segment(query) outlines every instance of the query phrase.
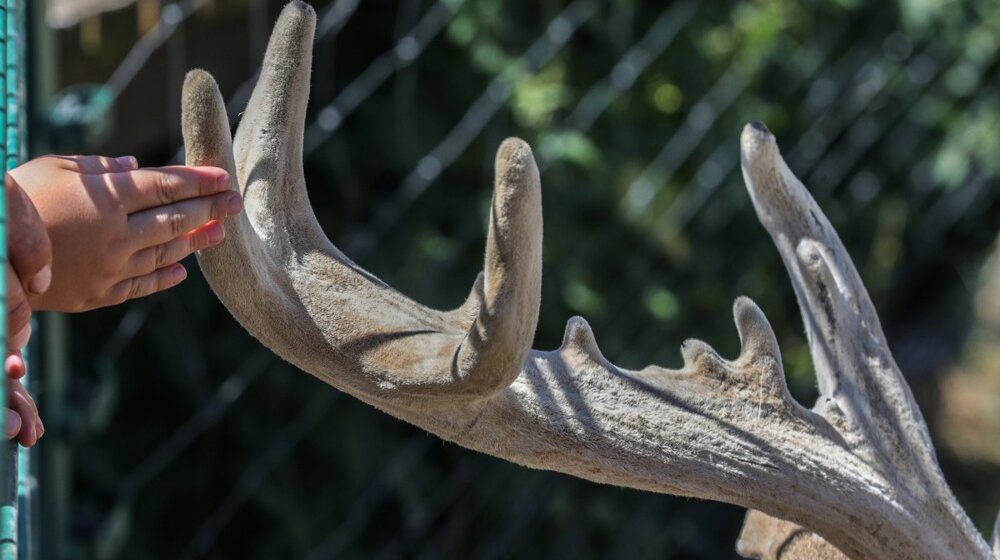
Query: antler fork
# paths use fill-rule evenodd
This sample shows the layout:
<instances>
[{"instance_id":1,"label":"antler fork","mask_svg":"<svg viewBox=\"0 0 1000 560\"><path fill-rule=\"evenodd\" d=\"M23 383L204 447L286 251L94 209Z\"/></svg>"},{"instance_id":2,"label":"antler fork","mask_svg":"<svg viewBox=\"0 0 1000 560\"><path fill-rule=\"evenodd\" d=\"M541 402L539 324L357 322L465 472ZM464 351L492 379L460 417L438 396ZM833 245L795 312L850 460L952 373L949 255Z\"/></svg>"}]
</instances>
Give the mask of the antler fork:
<instances>
[{"instance_id":1,"label":"antler fork","mask_svg":"<svg viewBox=\"0 0 1000 560\"><path fill-rule=\"evenodd\" d=\"M452 442L527 466L559 471L597 482L739 504L810 528L852 558L989 558L990 552L943 481L923 419L887 348L875 311L852 263L829 222L781 158L773 136L760 124L747 125L742 134L743 171L759 217L774 239L789 270L804 317L822 394L814 410L803 408L788 395L775 335L760 309L750 299L737 298L733 311L743 350L737 358L727 361L702 341L688 340L682 347L685 366L677 371L652 366L633 372L605 360L585 319L571 318L561 347L552 351L530 350L540 303L542 224L539 175L529 146L519 139L507 139L498 151L484 268L464 306L440 312L410 300L352 262L325 237L308 202L301 160L315 16L306 3L294 1L283 10L269 44L262 72L233 142L218 86L207 72L191 71L184 87L183 125L188 164L222 166L231 172L245 198L246 213L228 219L225 243L201 253L198 260L213 290L246 329L284 359L346 393Z\"/></svg>"}]
</instances>

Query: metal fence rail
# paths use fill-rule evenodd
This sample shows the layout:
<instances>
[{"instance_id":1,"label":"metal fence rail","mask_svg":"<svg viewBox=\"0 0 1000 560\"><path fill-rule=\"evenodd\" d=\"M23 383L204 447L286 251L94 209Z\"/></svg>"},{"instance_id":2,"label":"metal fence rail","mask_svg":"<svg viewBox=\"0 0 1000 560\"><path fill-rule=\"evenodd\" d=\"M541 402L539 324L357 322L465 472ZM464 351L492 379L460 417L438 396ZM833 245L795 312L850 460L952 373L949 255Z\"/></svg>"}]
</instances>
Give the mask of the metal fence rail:
<instances>
[{"instance_id":1,"label":"metal fence rail","mask_svg":"<svg viewBox=\"0 0 1000 560\"><path fill-rule=\"evenodd\" d=\"M8 458L7 440L0 437L0 497L2 501L0 508L0 557L7 558L16 553L16 495L11 493L16 487L16 460L12 465ZM0 6L0 60L6 61L8 8L6 1L1 1ZM6 195L0 198L0 250L6 263L7 240L6 223ZM6 317L6 273L0 275L0 317ZM6 84L7 78L5 65L0 65L0 91L6 92ZM0 103L0 127L6 130L6 103ZM0 340L6 341L7 335L6 331L7 321L3 319L0 323ZM6 406L7 399L6 390L6 383L0 383L0 401ZM6 142L0 142L0 159L6 161ZM6 413L0 420L0 426L5 427Z\"/></svg>"},{"instance_id":2,"label":"metal fence rail","mask_svg":"<svg viewBox=\"0 0 1000 560\"><path fill-rule=\"evenodd\" d=\"M6 171L16 167L26 156L26 128L27 119L24 101L26 97L26 6L23 0L7 0L0 4L0 58L3 62L0 74L0 91L3 91L4 99L0 108L0 116L4 137L0 154ZM2 440L0 454L3 458L3 503L0 510L0 557L4 560L17 558L28 559L33 558L31 543L31 499L35 484L31 471L31 451L14 443ZM6 258L6 206L0 208L0 249ZM6 316L6 277L0 281L0 316ZM0 337L6 339L6 320L0 322ZM6 404L5 384L0 384L0 399ZM25 376L21 381L31 390L31 377ZM27 361L30 352L26 347L24 354Z\"/></svg>"}]
</instances>

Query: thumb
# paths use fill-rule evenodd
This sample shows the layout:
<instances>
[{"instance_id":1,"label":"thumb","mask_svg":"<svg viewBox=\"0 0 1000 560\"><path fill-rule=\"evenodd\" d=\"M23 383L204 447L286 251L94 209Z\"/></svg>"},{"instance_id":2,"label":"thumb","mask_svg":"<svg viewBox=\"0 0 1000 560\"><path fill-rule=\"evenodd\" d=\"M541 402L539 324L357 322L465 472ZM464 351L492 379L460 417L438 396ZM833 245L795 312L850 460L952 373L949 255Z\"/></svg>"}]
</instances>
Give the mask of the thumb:
<instances>
[{"instance_id":1,"label":"thumb","mask_svg":"<svg viewBox=\"0 0 1000 560\"><path fill-rule=\"evenodd\" d=\"M8 172L5 179L5 191L8 206L8 259L21 285L32 294L41 294L47 290L51 282L52 273L51 269L52 255L51 244L45 226L34 205L28 196L18 185L12 175Z\"/></svg>"},{"instance_id":2,"label":"thumb","mask_svg":"<svg viewBox=\"0 0 1000 560\"><path fill-rule=\"evenodd\" d=\"M30 328L31 308L21 284L13 270L10 263L7 263L7 334L8 338L6 348L15 352L21 349L27 342L30 335Z\"/></svg>"}]
</instances>

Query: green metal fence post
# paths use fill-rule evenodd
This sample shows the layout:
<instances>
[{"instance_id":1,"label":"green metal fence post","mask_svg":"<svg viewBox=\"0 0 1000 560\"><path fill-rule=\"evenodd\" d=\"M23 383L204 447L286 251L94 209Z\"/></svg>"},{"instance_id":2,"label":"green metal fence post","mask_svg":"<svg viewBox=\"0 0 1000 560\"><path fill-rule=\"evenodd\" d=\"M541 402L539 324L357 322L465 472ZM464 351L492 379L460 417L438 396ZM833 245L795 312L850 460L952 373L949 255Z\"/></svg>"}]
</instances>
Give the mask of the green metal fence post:
<instances>
[{"instance_id":1,"label":"green metal fence post","mask_svg":"<svg viewBox=\"0 0 1000 560\"><path fill-rule=\"evenodd\" d=\"M16 558L16 486L11 479L16 476L17 468L9 463L8 447L6 437L0 437L0 489L0 555L0 559ZM7 0L2 0L0 4L0 61L6 61L7 41L6 33L7 21ZM0 340L6 341L6 273L0 275L0 319ZM6 262L7 241L6 222L7 211L5 195L0 200L0 228L0 249ZM0 130L6 130L6 104L0 102ZM0 92L6 92L6 78L5 63L0 68ZM6 383L0 383L0 403L7 407ZM6 149L5 142L0 142L0 161L6 161ZM6 419L4 414L3 423Z\"/></svg>"},{"instance_id":2,"label":"green metal fence post","mask_svg":"<svg viewBox=\"0 0 1000 560\"><path fill-rule=\"evenodd\" d=\"M26 95L24 64L26 54L25 29L25 6L23 0L4 0L0 9L0 60L3 64L0 80L0 89L5 97L0 106L4 136L2 158L5 172L18 165L26 154L25 136L27 123L24 102ZM3 502L0 506L0 560L17 559L30 560L33 556L30 534L31 499L35 485L31 470L31 450L21 448L14 443L8 444L5 438L0 438L0 451L5 467L0 488ZM6 300L6 285L0 283L0 325L0 339L5 340L6 310L2 307ZM6 230L0 233L0 244L6 259ZM31 380L27 376L21 380L30 390ZM6 205L0 208L0 218L6 218ZM6 395L2 395L1 401L6 405ZM29 352L26 348L24 354L27 359ZM6 281L6 273L0 275Z\"/></svg>"}]
</instances>

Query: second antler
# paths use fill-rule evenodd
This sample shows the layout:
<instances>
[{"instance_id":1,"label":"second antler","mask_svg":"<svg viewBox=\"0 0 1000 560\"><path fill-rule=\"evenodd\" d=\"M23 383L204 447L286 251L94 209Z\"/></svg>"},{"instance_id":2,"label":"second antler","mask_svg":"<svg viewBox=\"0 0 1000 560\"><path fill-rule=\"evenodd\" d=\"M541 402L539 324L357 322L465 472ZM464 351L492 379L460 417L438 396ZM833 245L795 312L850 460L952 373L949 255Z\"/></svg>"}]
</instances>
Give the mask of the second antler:
<instances>
[{"instance_id":1,"label":"second antler","mask_svg":"<svg viewBox=\"0 0 1000 560\"><path fill-rule=\"evenodd\" d=\"M789 396L775 335L761 310L748 298L737 298L733 311L743 350L735 360L724 359L705 343L691 339L682 345L685 367L676 371L653 366L633 372L605 360L585 319L571 318L561 347L552 351L530 350L540 304L542 223L539 174L529 146L512 138L499 147L484 269L463 307L439 312L410 300L352 262L325 237L309 205L302 169L302 147L315 16L306 4L296 1L285 7L272 36L258 83L233 141L219 89L209 74L193 70L185 82L183 123L188 165L219 165L231 171L245 198L246 213L227 220L226 242L199 255L201 267L216 294L249 332L287 361L371 405L458 444L531 467L559 471L597 482L738 504L806 527L852 558L991 558L991 553L942 479L923 419L888 350L873 307L847 253L819 208L782 160L773 136L760 124L747 125L742 134L743 171L758 214L786 261L803 313L822 395L812 411L801 406ZM760 548L749 520L740 549L747 553L776 554ZM750 518L765 526L770 518L752 512Z\"/></svg>"}]
</instances>

